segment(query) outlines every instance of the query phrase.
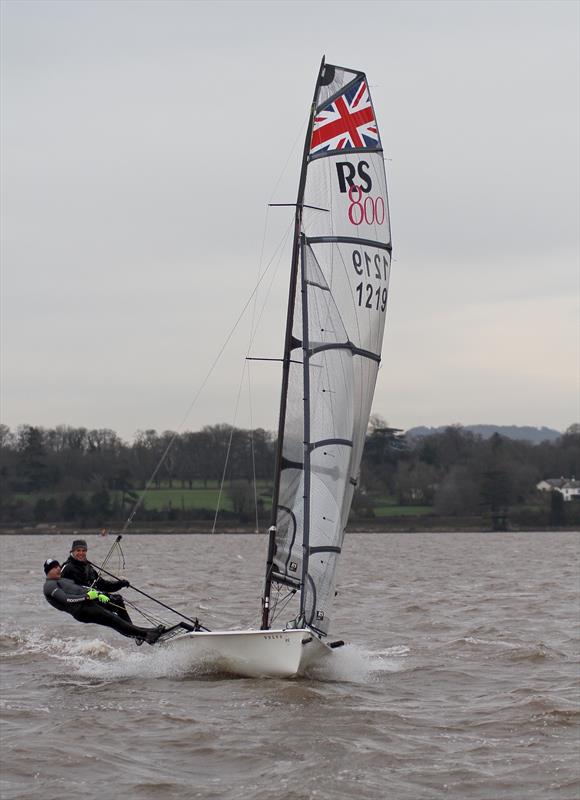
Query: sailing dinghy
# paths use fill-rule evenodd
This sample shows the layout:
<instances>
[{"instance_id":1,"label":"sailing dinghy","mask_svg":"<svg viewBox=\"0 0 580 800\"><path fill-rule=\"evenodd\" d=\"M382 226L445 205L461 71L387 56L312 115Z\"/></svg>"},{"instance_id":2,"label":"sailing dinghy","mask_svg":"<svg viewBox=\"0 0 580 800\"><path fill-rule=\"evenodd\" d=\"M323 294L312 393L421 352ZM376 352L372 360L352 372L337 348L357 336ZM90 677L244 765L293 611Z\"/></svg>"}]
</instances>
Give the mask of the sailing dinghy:
<instances>
[{"instance_id":1,"label":"sailing dinghy","mask_svg":"<svg viewBox=\"0 0 580 800\"><path fill-rule=\"evenodd\" d=\"M379 364L386 313L391 256L391 240L383 150L366 77L362 72L325 63L324 57L318 75L307 131L297 197L284 352L272 513L262 606L262 622L260 630L209 631L177 626L160 639L170 648L188 649L196 659L208 660L219 669L241 676L293 677L343 643L331 641L330 632L337 569L342 549L344 532L357 482Z\"/></svg>"}]
</instances>

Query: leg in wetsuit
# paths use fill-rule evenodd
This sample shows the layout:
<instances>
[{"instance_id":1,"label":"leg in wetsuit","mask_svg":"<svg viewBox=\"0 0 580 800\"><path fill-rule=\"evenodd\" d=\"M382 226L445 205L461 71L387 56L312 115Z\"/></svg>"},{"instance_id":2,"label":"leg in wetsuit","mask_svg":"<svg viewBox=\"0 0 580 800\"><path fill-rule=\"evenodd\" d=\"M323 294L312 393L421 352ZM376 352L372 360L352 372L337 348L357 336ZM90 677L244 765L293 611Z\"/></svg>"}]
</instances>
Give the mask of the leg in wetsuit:
<instances>
[{"instance_id":1,"label":"leg in wetsuit","mask_svg":"<svg viewBox=\"0 0 580 800\"><path fill-rule=\"evenodd\" d=\"M123 597L119 594L111 594L110 597L111 602L109 607L106 609L116 614L124 620L130 624L132 624L132 621L126 608L125 603Z\"/></svg>"},{"instance_id":2,"label":"leg in wetsuit","mask_svg":"<svg viewBox=\"0 0 580 800\"><path fill-rule=\"evenodd\" d=\"M82 604L82 607L76 611L73 615L76 620L83 623L90 623L97 624L112 628L124 636L137 639L149 641L157 633L157 629L153 628L143 628L136 626L122 618L120 615L100 606L88 602Z\"/></svg>"}]
</instances>

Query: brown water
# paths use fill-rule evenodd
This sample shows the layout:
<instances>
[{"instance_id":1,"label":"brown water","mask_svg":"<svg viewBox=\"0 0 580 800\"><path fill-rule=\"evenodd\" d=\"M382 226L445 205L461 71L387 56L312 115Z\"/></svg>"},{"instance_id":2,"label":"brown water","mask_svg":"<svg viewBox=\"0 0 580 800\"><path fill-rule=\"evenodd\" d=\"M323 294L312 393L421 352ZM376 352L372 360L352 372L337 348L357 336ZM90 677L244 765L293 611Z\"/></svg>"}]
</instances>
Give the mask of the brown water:
<instances>
[{"instance_id":1,"label":"brown water","mask_svg":"<svg viewBox=\"0 0 580 800\"><path fill-rule=\"evenodd\" d=\"M81 624L49 607L42 595L42 563L47 556L65 557L70 542L64 537L2 537L2 597L1 638L3 706L1 800L54 800L73 795L84 800L198 798L233 800L338 800L451 798L461 800L580 798L580 709L578 689L580 674L580 534L511 533L507 534L361 534L347 536L333 632L352 643L337 652L326 672L290 681L236 679L208 672L202 664L180 663L174 653L133 643L106 629ZM127 536L124 540L128 577L137 585L214 628L256 623L266 542L265 536ZM111 542L94 537L89 542L89 557L103 558Z\"/></svg>"}]
</instances>

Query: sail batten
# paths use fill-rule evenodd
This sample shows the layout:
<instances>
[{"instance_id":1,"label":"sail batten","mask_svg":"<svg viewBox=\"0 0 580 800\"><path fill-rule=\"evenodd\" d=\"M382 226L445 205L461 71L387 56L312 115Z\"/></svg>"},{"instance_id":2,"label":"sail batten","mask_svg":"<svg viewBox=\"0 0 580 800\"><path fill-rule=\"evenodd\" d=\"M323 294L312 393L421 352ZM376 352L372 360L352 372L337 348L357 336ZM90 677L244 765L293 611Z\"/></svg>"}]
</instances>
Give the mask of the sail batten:
<instances>
[{"instance_id":1,"label":"sail batten","mask_svg":"<svg viewBox=\"0 0 580 800\"><path fill-rule=\"evenodd\" d=\"M308 237L308 243L311 244L330 243L329 244L337 243L356 244L354 245L373 247L390 251L392 250L392 245L389 243L384 243L379 241L362 239L354 237L338 236L327 236L325 237Z\"/></svg>"},{"instance_id":2,"label":"sail batten","mask_svg":"<svg viewBox=\"0 0 580 800\"><path fill-rule=\"evenodd\" d=\"M382 144L365 74L360 71L327 64L322 60L306 140L298 197L287 331L285 373L279 432L279 456L267 586L299 586L294 624L310 626L318 635L326 635L330 625L338 564L342 553L344 533L357 480L381 354L391 263L391 234Z\"/></svg>"},{"instance_id":3,"label":"sail batten","mask_svg":"<svg viewBox=\"0 0 580 800\"><path fill-rule=\"evenodd\" d=\"M335 438L333 440L332 438L310 443L309 447L312 450L332 444L341 444L347 446L352 446L352 440Z\"/></svg>"},{"instance_id":4,"label":"sail batten","mask_svg":"<svg viewBox=\"0 0 580 800\"><path fill-rule=\"evenodd\" d=\"M312 348L310 352L312 354L335 349L345 349L350 351L353 355L357 355L378 362L381 360L381 356L377 353L368 350L364 350L355 346L352 342L345 342L341 343L329 343Z\"/></svg>"}]
</instances>

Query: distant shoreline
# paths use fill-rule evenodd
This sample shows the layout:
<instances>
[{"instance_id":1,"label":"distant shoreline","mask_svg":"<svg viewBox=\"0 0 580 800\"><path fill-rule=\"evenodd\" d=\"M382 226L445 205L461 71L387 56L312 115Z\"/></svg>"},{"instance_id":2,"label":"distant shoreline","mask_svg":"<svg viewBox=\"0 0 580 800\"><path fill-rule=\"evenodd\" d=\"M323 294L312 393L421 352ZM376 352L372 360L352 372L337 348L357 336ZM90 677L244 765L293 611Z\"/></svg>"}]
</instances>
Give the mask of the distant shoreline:
<instances>
[{"instance_id":1,"label":"distant shoreline","mask_svg":"<svg viewBox=\"0 0 580 800\"><path fill-rule=\"evenodd\" d=\"M269 534L266 526L258 532L250 526L227 526L221 527L212 532L211 527L195 526L148 528L136 528L123 532L119 529L111 529L107 536L103 536L98 529L81 529L56 525L31 527L0 526L0 536L47 536L52 535L93 537L111 542L115 536L122 532L123 537L139 535L253 535L265 537ZM563 532L580 532L578 525L509 527L503 531L495 531L489 526L470 524L462 524L459 520L457 525L452 526L391 525L377 523L365 526L361 525L347 528L346 534L353 535L359 534L422 533L503 533L508 534L524 532L552 533Z\"/></svg>"}]
</instances>

